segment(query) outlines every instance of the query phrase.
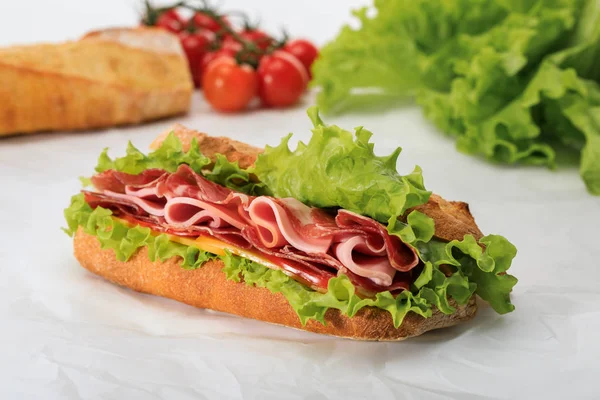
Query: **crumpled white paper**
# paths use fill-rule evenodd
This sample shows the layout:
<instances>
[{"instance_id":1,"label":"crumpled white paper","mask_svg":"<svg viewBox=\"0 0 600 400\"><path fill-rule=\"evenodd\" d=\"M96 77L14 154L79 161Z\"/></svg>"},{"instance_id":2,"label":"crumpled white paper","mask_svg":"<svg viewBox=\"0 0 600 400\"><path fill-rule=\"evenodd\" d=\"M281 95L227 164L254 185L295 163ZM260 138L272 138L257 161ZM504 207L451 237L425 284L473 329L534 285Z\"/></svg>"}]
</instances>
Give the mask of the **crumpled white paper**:
<instances>
[{"instance_id":1,"label":"crumpled white paper","mask_svg":"<svg viewBox=\"0 0 600 400\"><path fill-rule=\"evenodd\" d=\"M468 201L483 232L506 235L520 251L510 271L520 279L513 296L516 312L500 317L483 303L473 322L399 343L362 343L322 336L198 309L114 286L82 269L73 257L71 241L59 228L64 225L62 210L80 187L78 176L90 176L100 151L108 145L113 155L123 154L128 139L144 150L155 136L176 121L163 121L145 126L90 132L44 134L0 139L0 164L2 179L0 198L0 398L5 399L239 399L324 399L328 398L433 399L529 399L600 398L600 340L600 297L598 286L600 279L600 199L587 194L575 167L554 172L538 168L497 167L456 152L453 142L429 125L415 107L385 113L324 118L349 129L362 124L373 132L378 154L388 153L398 144L404 148L399 163L400 172L408 172L417 163L423 168L426 186L448 199ZM215 135L224 135L257 145L278 144L280 137L293 130L296 139L308 139L310 123L304 112L309 101L295 109L224 116L214 115L198 97L192 114L177 121Z\"/></svg>"}]
</instances>

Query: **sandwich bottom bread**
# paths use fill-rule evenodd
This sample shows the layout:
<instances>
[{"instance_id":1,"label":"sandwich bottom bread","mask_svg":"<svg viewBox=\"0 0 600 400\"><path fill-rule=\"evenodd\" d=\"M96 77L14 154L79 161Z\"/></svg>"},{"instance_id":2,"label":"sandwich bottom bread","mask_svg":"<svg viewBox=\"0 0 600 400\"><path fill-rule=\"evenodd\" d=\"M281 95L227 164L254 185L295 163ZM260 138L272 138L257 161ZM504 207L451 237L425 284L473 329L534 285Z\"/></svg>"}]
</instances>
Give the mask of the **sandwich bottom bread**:
<instances>
[{"instance_id":1,"label":"sandwich bottom bread","mask_svg":"<svg viewBox=\"0 0 600 400\"><path fill-rule=\"evenodd\" d=\"M170 298L187 304L313 332L361 340L400 340L471 319L475 315L477 294L501 314L514 310L509 295L517 280L506 272L517 251L505 238L495 235L483 236L464 202L449 202L424 189L420 168L403 177L396 172L397 151L387 158L374 156L369 132L358 128L355 137L336 126L325 126L315 109L308 110L315 125L311 141L290 152L287 138L278 146L263 150L225 138L215 138L177 125L157 138L152 146L155 150L146 156L130 145L126 156L112 160L105 151L100 157L95 175L87 183L94 186L73 197L65 213L68 233L74 236L75 256L84 268L114 283L137 291Z\"/></svg>"},{"instance_id":2,"label":"sandwich bottom bread","mask_svg":"<svg viewBox=\"0 0 600 400\"><path fill-rule=\"evenodd\" d=\"M477 309L475 297L471 298L467 304L459 306L455 313L448 315L442 313L438 310L434 310L431 317L426 318L414 313L407 314L399 328L394 327L390 313L378 308L365 307L351 318L334 309L329 309L325 314L325 325L313 319L303 325L285 297L280 293L272 293L267 288L250 286L244 283L226 279L223 262L219 260L209 260L199 269L192 271L181 268L177 259L173 258L164 261L150 261L147 249L143 249L134 254L127 262L117 260L113 251L107 249L103 250L96 237L85 233L80 227L74 238L75 256L84 268L116 284L141 292L169 298L192 306L224 312L271 323L305 330L317 333L362 340L398 340L419 335L430 330L452 326L472 318L475 314Z\"/></svg>"}]
</instances>

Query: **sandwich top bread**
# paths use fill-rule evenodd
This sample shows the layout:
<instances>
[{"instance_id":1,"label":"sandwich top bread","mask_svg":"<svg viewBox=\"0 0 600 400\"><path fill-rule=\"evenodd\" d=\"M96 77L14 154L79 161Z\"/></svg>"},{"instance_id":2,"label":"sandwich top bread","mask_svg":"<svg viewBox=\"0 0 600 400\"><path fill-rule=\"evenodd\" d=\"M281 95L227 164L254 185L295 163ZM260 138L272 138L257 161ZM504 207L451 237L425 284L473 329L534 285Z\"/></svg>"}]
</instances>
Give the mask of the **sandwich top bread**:
<instances>
[{"instance_id":1,"label":"sandwich top bread","mask_svg":"<svg viewBox=\"0 0 600 400\"><path fill-rule=\"evenodd\" d=\"M183 113L189 109L193 86L186 59L177 37L161 29L149 28L111 29L89 33L77 41L60 44L47 44L9 47L0 49L0 135L26 133L51 130L71 130L97 128L136 123Z\"/></svg>"},{"instance_id":2,"label":"sandwich top bread","mask_svg":"<svg viewBox=\"0 0 600 400\"><path fill-rule=\"evenodd\" d=\"M216 138L178 126L158 138L153 144L154 151L146 155L130 145L125 156L114 160L102 152L94 175L87 183L93 186L74 196L65 213L69 234L74 235L75 256L84 267L114 283L139 291L171 298L188 304L315 332L363 340L399 340L467 320L475 315L477 294L499 313L512 312L510 293L517 280L506 272L517 250L502 236L481 234L465 203L447 201L425 190L420 168L404 176L395 171L399 149L386 158L374 155L369 132L359 127L354 135L338 127L324 125L315 109L308 110L315 126L311 140L292 151L288 147L289 135L278 147L266 147L264 151L226 138Z\"/></svg>"}]
</instances>

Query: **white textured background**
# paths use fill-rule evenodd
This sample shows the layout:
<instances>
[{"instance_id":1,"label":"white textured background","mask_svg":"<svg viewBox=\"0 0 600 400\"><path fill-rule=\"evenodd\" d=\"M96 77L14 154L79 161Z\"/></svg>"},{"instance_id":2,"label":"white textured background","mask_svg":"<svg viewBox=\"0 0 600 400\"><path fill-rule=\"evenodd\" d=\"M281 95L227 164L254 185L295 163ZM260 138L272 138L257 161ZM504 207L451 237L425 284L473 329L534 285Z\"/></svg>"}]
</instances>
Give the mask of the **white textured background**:
<instances>
[{"instance_id":1,"label":"white textured background","mask_svg":"<svg viewBox=\"0 0 600 400\"><path fill-rule=\"evenodd\" d=\"M84 271L73 258L70 239L58 229L63 225L62 210L79 188L78 176L91 174L98 154L106 145L121 155L128 139L145 149L155 135L175 121L164 121L139 127L91 132L46 134L0 139L0 399L314 399L341 398L414 399L533 399L600 398L600 340L600 198L587 195L575 167L553 172L542 169L497 167L455 152L453 143L429 125L414 106L385 113L329 117L324 119L348 128L363 125L375 132L376 150L381 154L400 144L404 149L398 166L405 173L418 163L423 169L427 187L449 199L468 201L483 232L506 235L520 249L511 272L521 279L512 296L518 310L508 316L499 316L483 305L475 320L465 325L396 344L359 343L329 338L201 310L116 287ZM135 1L16 1L0 0L0 45L74 39L90 29L137 23ZM297 138L308 139L309 122L303 111L313 100L309 97L294 110L257 112L227 117L213 114L197 95L190 115L177 121L216 135L226 135L258 145L276 144L281 136L293 130ZM246 9L252 16L261 16L269 30L285 25L291 33L323 43L335 34L356 1L225 1L226 9Z\"/></svg>"}]
</instances>

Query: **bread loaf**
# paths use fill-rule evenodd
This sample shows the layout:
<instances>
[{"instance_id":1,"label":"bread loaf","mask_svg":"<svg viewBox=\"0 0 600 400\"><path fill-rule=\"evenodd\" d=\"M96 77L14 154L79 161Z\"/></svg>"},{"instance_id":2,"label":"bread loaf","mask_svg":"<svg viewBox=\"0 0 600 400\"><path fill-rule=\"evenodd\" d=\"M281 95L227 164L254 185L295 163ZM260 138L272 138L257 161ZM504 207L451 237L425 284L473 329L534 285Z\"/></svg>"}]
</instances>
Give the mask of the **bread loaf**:
<instances>
[{"instance_id":1,"label":"bread loaf","mask_svg":"<svg viewBox=\"0 0 600 400\"><path fill-rule=\"evenodd\" d=\"M137 123L184 113L189 109L193 86L186 58L176 36L160 29L152 28L137 28L133 29L112 29L90 33L77 41L60 44L47 44L11 47L0 49L0 135L17 134L45 131L90 129Z\"/></svg>"}]
</instances>

